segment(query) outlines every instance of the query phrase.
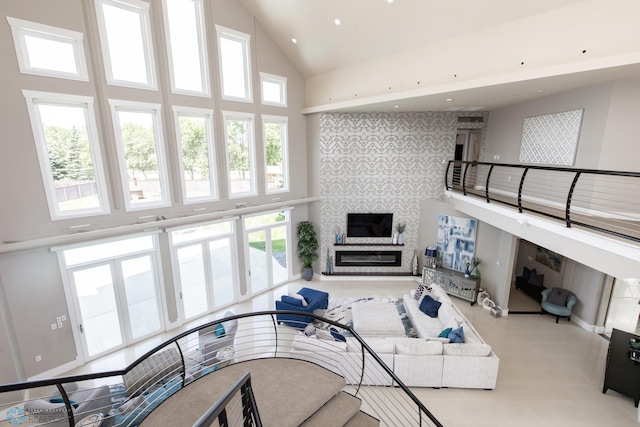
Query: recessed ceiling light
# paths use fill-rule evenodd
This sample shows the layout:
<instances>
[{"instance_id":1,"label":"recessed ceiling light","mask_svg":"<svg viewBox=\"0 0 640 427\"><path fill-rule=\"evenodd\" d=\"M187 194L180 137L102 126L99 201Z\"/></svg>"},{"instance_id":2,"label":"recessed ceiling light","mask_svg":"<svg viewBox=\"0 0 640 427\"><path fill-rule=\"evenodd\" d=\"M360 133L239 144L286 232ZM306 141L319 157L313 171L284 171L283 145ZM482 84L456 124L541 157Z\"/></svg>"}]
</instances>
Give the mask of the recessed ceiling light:
<instances>
[{"instance_id":1,"label":"recessed ceiling light","mask_svg":"<svg viewBox=\"0 0 640 427\"><path fill-rule=\"evenodd\" d=\"M390 4L394 2L394 0L387 0L387 3L391 3Z\"/></svg>"},{"instance_id":2,"label":"recessed ceiling light","mask_svg":"<svg viewBox=\"0 0 640 427\"><path fill-rule=\"evenodd\" d=\"M394 105L394 108L399 108L399 105ZM392 1L394 0L390 0Z\"/></svg>"},{"instance_id":3,"label":"recessed ceiling light","mask_svg":"<svg viewBox=\"0 0 640 427\"><path fill-rule=\"evenodd\" d=\"M291 39L292 43L297 44L297 39L295 38L293 38Z\"/></svg>"},{"instance_id":4,"label":"recessed ceiling light","mask_svg":"<svg viewBox=\"0 0 640 427\"><path fill-rule=\"evenodd\" d=\"M448 102L450 102L454 99L450 98L447 98L446 101Z\"/></svg>"},{"instance_id":5,"label":"recessed ceiling light","mask_svg":"<svg viewBox=\"0 0 640 427\"><path fill-rule=\"evenodd\" d=\"M341 23L340 19L335 19L334 21L335 25L339 26Z\"/></svg>"}]
</instances>

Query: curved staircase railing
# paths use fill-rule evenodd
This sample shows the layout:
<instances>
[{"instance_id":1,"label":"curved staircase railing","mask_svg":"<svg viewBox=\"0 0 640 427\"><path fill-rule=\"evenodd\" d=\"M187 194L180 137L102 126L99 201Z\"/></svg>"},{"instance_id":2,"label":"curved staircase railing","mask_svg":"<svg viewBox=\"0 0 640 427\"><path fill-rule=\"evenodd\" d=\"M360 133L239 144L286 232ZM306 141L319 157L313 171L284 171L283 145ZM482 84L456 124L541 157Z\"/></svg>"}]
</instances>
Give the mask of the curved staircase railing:
<instances>
[{"instance_id":1,"label":"curved staircase railing","mask_svg":"<svg viewBox=\"0 0 640 427\"><path fill-rule=\"evenodd\" d=\"M123 369L103 372L0 385L0 427L20 425L73 426L83 419L100 418L103 426L136 426L167 398L194 381L230 364L263 358L291 358L309 361L341 374L347 379L344 391L362 400L362 411L379 420L381 425L424 426L442 426L439 421L357 333L352 327L307 312L302 317L310 317L324 332L331 326L352 337L351 345L356 342L358 348L344 354L330 350L340 341L317 339L304 340L311 351L296 353L295 349L303 331L276 323L276 314L299 316L301 312L273 310L231 315L224 318L191 328L154 347ZM219 334L218 326L234 320L238 322L237 329L228 345L213 357L206 357L201 350L202 334Z\"/></svg>"}]
</instances>

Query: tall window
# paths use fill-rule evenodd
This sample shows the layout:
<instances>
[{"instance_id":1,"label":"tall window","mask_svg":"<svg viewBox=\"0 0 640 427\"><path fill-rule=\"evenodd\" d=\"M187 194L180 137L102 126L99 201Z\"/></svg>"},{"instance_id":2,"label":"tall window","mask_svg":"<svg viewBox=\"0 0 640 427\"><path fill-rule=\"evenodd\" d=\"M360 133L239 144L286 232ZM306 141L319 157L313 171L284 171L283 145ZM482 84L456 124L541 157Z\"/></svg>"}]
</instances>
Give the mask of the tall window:
<instances>
[{"instance_id":1,"label":"tall window","mask_svg":"<svg viewBox=\"0 0 640 427\"><path fill-rule=\"evenodd\" d=\"M109 213L109 207L93 106L93 98L24 90L25 97L31 122L47 198L52 220Z\"/></svg>"},{"instance_id":2,"label":"tall window","mask_svg":"<svg viewBox=\"0 0 640 427\"><path fill-rule=\"evenodd\" d=\"M213 137L212 110L181 107L174 107L174 111L177 133L178 149L181 171L184 204L215 200L218 198L216 179L215 160L215 152Z\"/></svg>"},{"instance_id":3,"label":"tall window","mask_svg":"<svg viewBox=\"0 0 640 427\"><path fill-rule=\"evenodd\" d=\"M121 176L127 211L166 206L170 204L168 184L163 147L163 138L162 129L159 124L160 105L125 101L109 100L112 112Z\"/></svg>"},{"instance_id":4,"label":"tall window","mask_svg":"<svg viewBox=\"0 0 640 427\"><path fill-rule=\"evenodd\" d=\"M216 25L220 66L222 83L222 99L246 102L252 102L250 50L250 36L246 34L220 26Z\"/></svg>"},{"instance_id":5,"label":"tall window","mask_svg":"<svg viewBox=\"0 0 640 427\"><path fill-rule=\"evenodd\" d=\"M287 107L287 79L288 78L260 72L261 86L262 104L283 107Z\"/></svg>"},{"instance_id":6,"label":"tall window","mask_svg":"<svg viewBox=\"0 0 640 427\"><path fill-rule=\"evenodd\" d=\"M233 198L236 197L251 196L256 194L255 150L254 123L254 115L249 113L223 112L225 131L225 135L229 189L229 197Z\"/></svg>"},{"instance_id":7,"label":"tall window","mask_svg":"<svg viewBox=\"0 0 640 427\"><path fill-rule=\"evenodd\" d=\"M61 260L65 268L69 286L65 289L74 305L74 321L77 325L86 358L91 359L129 344L141 340L157 333L164 329L164 323L161 306L160 289L157 259L157 244L155 235L143 235L129 238L88 243L56 249L62 255Z\"/></svg>"},{"instance_id":8,"label":"tall window","mask_svg":"<svg viewBox=\"0 0 640 427\"><path fill-rule=\"evenodd\" d=\"M11 28L20 71L24 73L71 79L88 81L88 75L83 45L83 34L78 32L27 21L10 17L6 17Z\"/></svg>"},{"instance_id":9,"label":"tall window","mask_svg":"<svg viewBox=\"0 0 640 427\"><path fill-rule=\"evenodd\" d=\"M266 168L266 193L288 191L289 187L288 170L288 150L287 146L288 126L287 128L288 121L287 117L267 116L263 116L263 128Z\"/></svg>"},{"instance_id":10,"label":"tall window","mask_svg":"<svg viewBox=\"0 0 640 427\"><path fill-rule=\"evenodd\" d=\"M203 14L203 0L164 0L164 15L168 41L172 90L175 93L183 93L195 95L210 95L207 62L205 32Z\"/></svg>"},{"instance_id":11,"label":"tall window","mask_svg":"<svg viewBox=\"0 0 640 427\"><path fill-rule=\"evenodd\" d=\"M149 16L149 3L137 0L95 0L99 31L105 65L108 84L157 90L154 59L151 41L151 34Z\"/></svg>"},{"instance_id":12,"label":"tall window","mask_svg":"<svg viewBox=\"0 0 640 427\"><path fill-rule=\"evenodd\" d=\"M236 301L236 293L237 273L234 220L224 220L213 223L170 230L170 235L174 264L177 268L175 275L179 290L178 300L182 302L183 319L190 319L207 313L217 308L227 305Z\"/></svg>"}]
</instances>

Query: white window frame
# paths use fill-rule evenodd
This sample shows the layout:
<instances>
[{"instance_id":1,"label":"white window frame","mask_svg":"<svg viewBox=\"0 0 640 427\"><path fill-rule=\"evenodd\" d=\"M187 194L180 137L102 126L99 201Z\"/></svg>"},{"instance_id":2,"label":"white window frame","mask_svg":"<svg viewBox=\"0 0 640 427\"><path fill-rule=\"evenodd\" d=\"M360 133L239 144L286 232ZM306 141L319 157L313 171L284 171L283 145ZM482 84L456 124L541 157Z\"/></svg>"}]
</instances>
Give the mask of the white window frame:
<instances>
[{"instance_id":1,"label":"white window frame","mask_svg":"<svg viewBox=\"0 0 640 427\"><path fill-rule=\"evenodd\" d=\"M167 207L171 205L169 183L166 162L166 156L164 150L164 139L161 121L161 104L137 102L123 100L109 99L116 143L123 195L126 211L138 211L161 207ZM129 197L130 192L128 175L123 142L121 132L121 128L118 111L144 112L153 114L155 118L154 123L154 129L156 137L156 152L159 183L161 187L162 201L154 202L132 204Z\"/></svg>"},{"instance_id":2,"label":"white window frame","mask_svg":"<svg viewBox=\"0 0 640 427\"><path fill-rule=\"evenodd\" d=\"M257 195L257 176L255 154L256 149L255 132L255 115L251 113L235 112L227 111L222 111L224 132L224 141L226 164L226 168L228 188L228 195L229 199L234 199L255 196ZM242 193L237 193L233 194L231 190L231 169L228 145L227 120L235 120L248 121L250 124L250 131L251 133L248 147L249 149L250 186L251 187L250 191Z\"/></svg>"},{"instance_id":3,"label":"white window frame","mask_svg":"<svg viewBox=\"0 0 640 427\"><path fill-rule=\"evenodd\" d=\"M182 285L180 281L180 273L178 255L178 249L198 244L202 245L204 258L205 274L207 297L207 311L204 315L231 305L237 303L240 296L238 262L237 235L236 221L239 217L232 217L203 223L190 224L185 226L167 228L166 231L169 237L169 242L171 250L171 262L174 282L177 286L174 286L179 316L182 323L198 316L195 316L189 319L185 318L184 309L182 302ZM205 254L209 254L208 243L216 240L230 238L232 255L232 271L234 286L234 301L228 304L222 305L216 305L213 296L213 285L211 275L211 269L209 262ZM193 228L205 226L229 221L231 230L230 232L213 236L208 236L174 244L172 232Z\"/></svg>"},{"instance_id":4,"label":"white window frame","mask_svg":"<svg viewBox=\"0 0 640 427\"><path fill-rule=\"evenodd\" d=\"M213 110L180 106L173 106L174 119L175 123L178 157L182 190L182 198L185 205L219 200L217 177L217 167L214 138ZM181 139L179 116L195 117L204 118L206 121L206 125L209 167L210 196L198 197L189 198L187 193Z\"/></svg>"},{"instance_id":5,"label":"white window frame","mask_svg":"<svg viewBox=\"0 0 640 427\"><path fill-rule=\"evenodd\" d=\"M35 91L23 90L23 94L26 100L42 177L51 218L53 220L59 220L99 215L110 214L110 209L106 183L95 116L94 101L92 97ZM72 211L60 211L58 207L56 192L46 141L39 111L36 107L38 101L48 104L68 105L85 107L86 124L90 150L94 167L94 176L100 203L100 208L80 209Z\"/></svg>"},{"instance_id":6,"label":"white window frame","mask_svg":"<svg viewBox=\"0 0 640 427\"><path fill-rule=\"evenodd\" d=\"M268 194L287 192L290 190L289 169L288 165L289 163L288 130L288 117L282 116L262 115L263 136L265 183L265 192ZM282 138L282 165L283 187L276 189L268 189L268 179L267 172L268 174L267 155L267 144L266 123L276 123L281 124L284 126Z\"/></svg>"},{"instance_id":7,"label":"white window frame","mask_svg":"<svg viewBox=\"0 0 640 427\"><path fill-rule=\"evenodd\" d=\"M83 44L83 33L15 18L6 16L7 19L10 24L20 72L25 74L29 74L76 80L85 81L89 81L88 72ZM68 44L73 48L77 73L69 73L57 70L53 70L33 67L30 63L27 45L25 37L30 36Z\"/></svg>"},{"instance_id":8,"label":"white window frame","mask_svg":"<svg viewBox=\"0 0 640 427\"><path fill-rule=\"evenodd\" d=\"M216 24L216 31L218 47L218 58L220 74L221 98L226 100L249 103L253 103L252 84L251 48L250 39L250 35L228 28ZM245 71L245 86L247 97L239 97L225 94L224 76L223 69L223 59L220 38L225 38L236 41L242 42L244 47L244 62L243 66Z\"/></svg>"},{"instance_id":9,"label":"white window frame","mask_svg":"<svg viewBox=\"0 0 640 427\"><path fill-rule=\"evenodd\" d=\"M259 72L260 76L261 84L260 82L261 92L261 104L266 105L281 107L287 107L287 78L267 73ZM279 85L280 89L280 97L283 102L277 102L265 100L264 95L264 83L266 82Z\"/></svg>"},{"instance_id":10,"label":"white window frame","mask_svg":"<svg viewBox=\"0 0 640 427\"><path fill-rule=\"evenodd\" d=\"M74 342L77 353L81 359L78 365L114 352L125 347L130 344L143 341L166 330L169 324L165 291L165 286L160 266L161 260L158 237L159 229L152 232L139 233L97 240L87 241L62 246L50 247L51 251L56 253L62 278L65 297L69 311L71 325L78 325L83 321L79 309L79 304L71 275L73 271L118 260L122 260L150 253L154 273L156 280L156 287L161 325L160 332L147 335L128 342L130 338L130 333L124 329L122 331L125 341L121 346L90 357L85 353L81 333L77 327L72 327ZM153 249L132 251L122 255L116 255L75 264L67 265L64 253L65 250L72 249L147 236L152 236ZM128 320L128 313L120 313ZM122 328L123 318L120 318Z\"/></svg>"},{"instance_id":11,"label":"white window frame","mask_svg":"<svg viewBox=\"0 0 640 427\"><path fill-rule=\"evenodd\" d=\"M167 0L163 0L163 12L165 27L165 35L167 42L168 61L170 72L170 76L172 92L176 94L180 94L205 97L211 97L211 93L209 81L209 77L207 49L203 3L203 0L191 0L194 4L196 15L196 29L198 40L198 48L200 60L199 69L200 67L202 91L197 91L178 88L176 87L173 55L173 51L171 47L171 31L169 23L168 8Z\"/></svg>"},{"instance_id":12,"label":"white window frame","mask_svg":"<svg viewBox=\"0 0 640 427\"><path fill-rule=\"evenodd\" d=\"M112 85L151 90L158 90L157 83L154 52L152 42L151 29L149 12L150 4L146 2L137 0L95 0L95 4L99 34L107 82L108 85ZM140 15L141 31L143 46L145 53L145 59L148 84L137 82L115 79L113 76L113 71L109 49L106 25L102 8L102 4L107 4L111 6L136 12Z\"/></svg>"}]
</instances>

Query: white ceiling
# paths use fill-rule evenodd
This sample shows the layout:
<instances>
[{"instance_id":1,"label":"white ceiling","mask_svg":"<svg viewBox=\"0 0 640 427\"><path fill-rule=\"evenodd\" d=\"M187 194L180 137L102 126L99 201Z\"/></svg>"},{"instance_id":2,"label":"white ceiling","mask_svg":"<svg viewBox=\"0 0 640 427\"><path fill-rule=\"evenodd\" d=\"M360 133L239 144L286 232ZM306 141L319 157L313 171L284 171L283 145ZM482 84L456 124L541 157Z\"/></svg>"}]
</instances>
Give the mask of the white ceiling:
<instances>
[{"instance_id":1,"label":"white ceiling","mask_svg":"<svg viewBox=\"0 0 640 427\"><path fill-rule=\"evenodd\" d=\"M386 0L239 0L256 19L285 54L306 78L327 74L370 61L388 57L443 41L457 40L466 43L473 39L473 34L488 29L499 28L530 17L548 15L552 19L555 10L587 3L591 0L537 0L533 1L497 0L394 0L391 4ZM562 91L594 84L617 78L640 75L639 64L616 64L612 66L600 64L591 68L576 68L570 73L533 73L524 78L501 81L482 81L458 87L434 87L386 96L312 108L306 112L323 111L431 111L480 107L483 111L499 108ZM446 101L447 97L455 98L455 106ZM629 0L610 0L614 2L629 4ZM335 25L334 19L340 19L340 25ZM509 34L504 34L505 40L509 40ZM606 52L599 52L600 56L606 56Z\"/></svg>"}]
</instances>

